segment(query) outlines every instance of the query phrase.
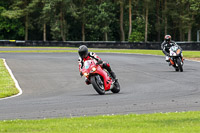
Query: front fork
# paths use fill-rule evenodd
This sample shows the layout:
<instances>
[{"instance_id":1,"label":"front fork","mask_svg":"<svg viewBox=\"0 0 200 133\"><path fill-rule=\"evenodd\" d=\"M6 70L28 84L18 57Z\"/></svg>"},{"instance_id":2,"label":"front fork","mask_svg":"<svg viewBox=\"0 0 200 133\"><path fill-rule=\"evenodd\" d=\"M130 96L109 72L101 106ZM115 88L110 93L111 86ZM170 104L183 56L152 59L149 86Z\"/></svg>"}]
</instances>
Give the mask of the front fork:
<instances>
[{"instance_id":1,"label":"front fork","mask_svg":"<svg viewBox=\"0 0 200 133\"><path fill-rule=\"evenodd\" d=\"M172 57L170 57L170 62L173 66L178 67L178 65L176 59L175 59ZM180 57L176 58L181 60L181 64L182 66L184 62L183 61L183 57Z\"/></svg>"}]
</instances>

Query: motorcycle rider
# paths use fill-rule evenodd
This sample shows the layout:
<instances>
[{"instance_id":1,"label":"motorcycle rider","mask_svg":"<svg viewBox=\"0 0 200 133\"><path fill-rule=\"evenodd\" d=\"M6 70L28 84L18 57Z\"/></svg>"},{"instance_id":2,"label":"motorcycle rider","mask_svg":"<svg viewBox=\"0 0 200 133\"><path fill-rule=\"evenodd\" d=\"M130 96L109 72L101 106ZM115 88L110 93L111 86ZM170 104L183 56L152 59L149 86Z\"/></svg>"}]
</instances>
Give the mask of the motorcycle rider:
<instances>
[{"instance_id":1,"label":"motorcycle rider","mask_svg":"<svg viewBox=\"0 0 200 133\"><path fill-rule=\"evenodd\" d=\"M87 46L83 45L81 45L78 50L79 56L80 56L78 60L79 66L79 70L81 77L82 75L82 68L84 64L85 61L88 60L94 59L96 60L98 65L100 65L100 66L108 71L112 77L114 81L117 81L115 73L111 70L110 64L102 61L100 57L98 57L95 53L91 52L88 52L88 50ZM85 80L86 84L90 84L90 81L87 79Z\"/></svg>"},{"instance_id":2,"label":"motorcycle rider","mask_svg":"<svg viewBox=\"0 0 200 133\"><path fill-rule=\"evenodd\" d=\"M161 48L166 57L166 62L169 62L169 65L171 65L170 61L169 60L170 57L169 56L170 52L169 54L170 51L168 50L173 46L177 45L178 46L175 42L176 41L172 41L171 38L171 36L169 35L165 35L164 40L165 41L161 44Z\"/></svg>"}]
</instances>

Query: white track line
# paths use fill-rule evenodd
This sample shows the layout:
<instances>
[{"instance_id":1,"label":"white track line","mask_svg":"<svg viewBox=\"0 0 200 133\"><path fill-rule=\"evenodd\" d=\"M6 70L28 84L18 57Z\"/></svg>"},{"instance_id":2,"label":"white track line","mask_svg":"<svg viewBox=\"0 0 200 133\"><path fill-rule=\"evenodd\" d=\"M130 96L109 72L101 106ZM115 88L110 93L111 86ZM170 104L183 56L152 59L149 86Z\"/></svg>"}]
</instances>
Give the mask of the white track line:
<instances>
[{"instance_id":1,"label":"white track line","mask_svg":"<svg viewBox=\"0 0 200 133\"><path fill-rule=\"evenodd\" d=\"M23 93L22 90L19 85L17 80L15 78L11 70L7 64L4 58L3 60L4 64L10 75L15 83L16 88L19 90L19 93L15 95L8 97L4 98L0 98L0 100L3 100L16 97L22 94Z\"/></svg>"}]
</instances>

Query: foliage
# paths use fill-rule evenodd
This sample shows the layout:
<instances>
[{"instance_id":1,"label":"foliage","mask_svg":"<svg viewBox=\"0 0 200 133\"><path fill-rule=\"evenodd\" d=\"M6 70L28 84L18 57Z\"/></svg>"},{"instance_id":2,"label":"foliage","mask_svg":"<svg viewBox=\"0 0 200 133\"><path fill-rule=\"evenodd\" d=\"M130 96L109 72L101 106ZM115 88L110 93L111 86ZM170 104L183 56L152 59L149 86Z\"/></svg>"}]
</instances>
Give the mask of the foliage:
<instances>
[{"instance_id":1,"label":"foliage","mask_svg":"<svg viewBox=\"0 0 200 133\"><path fill-rule=\"evenodd\" d=\"M107 33L111 32L111 30L110 26L115 20L115 16L114 12L115 8L114 9L113 3L108 1L109 2L103 2L99 4L97 3L99 2L93 2L93 4L88 5L88 6L85 11L87 21L86 23L86 27L93 35L93 39L94 41L98 41L103 40L103 37L101 36L105 35L102 33Z\"/></svg>"},{"instance_id":2,"label":"foliage","mask_svg":"<svg viewBox=\"0 0 200 133\"><path fill-rule=\"evenodd\" d=\"M126 40L128 39L129 23L129 15L128 6L129 2L125 0L74 0L7 0L5 1L0 1L0 39L15 39L19 40L27 36L29 40L41 40L43 36L44 32L46 32L48 40L72 40L81 41L84 33L84 35L87 41L101 41L105 40L120 41L120 35L122 31L120 29L120 3L124 4L123 26L125 34ZM138 18L145 18L145 9L148 9L148 41L154 41L163 40L164 32L165 31L172 35L172 37L178 41L187 41L191 33L192 41L196 40L196 30L200 29L200 4L200 0L167 0L167 4L162 0L132 0L132 19L133 25L131 37L129 41L144 41L143 37L145 29L143 26L141 30L139 30L141 26L145 25L145 20L138 22ZM44 25L46 26L46 30L44 30Z\"/></svg>"},{"instance_id":3,"label":"foliage","mask_svg":"<svg viewBox=\"0 0 200 133\"><path fill-rule=\"evenodd\" d=\"M139 42L144 41L144 36L145 22L143 17L137 17L135 21L134 19L132 26L133 26L132 33L129 40L131 42Z\"/></svg>"},{"instance_id":4,"label":"foliage","mask_svg":"<svg viewBox=\"0 0 200 133\"><path fill-rule=\"evenodd\" d=\"M20 23L20 19L11 19L4 17L0 15L0 38L1 40L8 39L8 40L11 39L9 40L21 39L22 36L24 36L24 28L21 22ZM0 2L0 14L5 11L5 7L7 6L6 4L8 3L4 2Z\"/></svg>"},{"instance_id":5,"label":"foliage","mask_svg":"<svg viewBox=\"0 0 200 133\"><path fill-rule=\"evenodd\" d=\"M137 31L133 31L129 39L129 42L140 42L144 41L144 35L142 33Z\"/></svg>"}]
</instances>

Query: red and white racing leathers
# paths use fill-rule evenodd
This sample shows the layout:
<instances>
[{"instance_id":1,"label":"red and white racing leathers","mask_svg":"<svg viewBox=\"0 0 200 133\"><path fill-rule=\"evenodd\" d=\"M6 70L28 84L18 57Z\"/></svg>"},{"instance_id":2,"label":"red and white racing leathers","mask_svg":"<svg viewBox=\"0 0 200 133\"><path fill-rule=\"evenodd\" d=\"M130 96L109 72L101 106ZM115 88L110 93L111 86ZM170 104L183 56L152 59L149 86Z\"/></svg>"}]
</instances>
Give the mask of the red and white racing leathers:
<instances>
[{"instance_id":1,"label":"red and white racing leathers","mask_svg":"<svg viewBox=\"0 0 200 133\"><path fill-rule=\"evenodd\" d=\"M88 56L87 57L82 59L80 56L78 60L79 66L79 72L83 71L82 70L82 66L83 67L85 61L88 60L95 59L97 62L102 59L96 55L96 54L92 52L88 52Z\"/></svg>"}]
</instances>

